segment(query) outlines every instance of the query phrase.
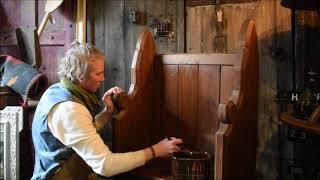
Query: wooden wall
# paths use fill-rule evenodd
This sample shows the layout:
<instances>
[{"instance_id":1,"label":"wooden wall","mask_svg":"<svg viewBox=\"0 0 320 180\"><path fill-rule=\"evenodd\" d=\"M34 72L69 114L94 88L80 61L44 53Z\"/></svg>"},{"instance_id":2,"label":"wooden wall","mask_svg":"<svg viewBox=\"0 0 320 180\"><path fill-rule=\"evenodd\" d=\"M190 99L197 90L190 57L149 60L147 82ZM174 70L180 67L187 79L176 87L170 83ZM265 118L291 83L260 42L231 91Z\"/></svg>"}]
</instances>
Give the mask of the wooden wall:
<instances>
[{"instance_id":1,"label":"wooden wall","mask_svg":"<svg viewBox=\"0 0 320 180\"><path fill-rule=\"evenodd\" d=\"M237 46L236 42L237 34L243 21L248 18L253 18L256 23L258 38L258 43L260 63L260 87L258 131L259 137L259 146L257 156L257 174L260 179L276 179L277 175L278 155L278 112L274 97L277 91L277 87L278 63L273 54L275 49L281 48L288 52L290 47L290 11L280 6L280 0L262 0L258 2L246 3L202 6L198 7L191 7L187 8L187 52L234 52ZM286 80L290 77L288 65L291 65L287 58L281 65L285 70L286 74L281 72L281 76ZM222 12L222 19L218 14ZM280 39L280 35L285 36ZM197 24L195 27L193 24Z\"/></svg>"},{"instance_id":2,"label":"wooden wall","mask_svg":"<svg viewBox=\"0 0 320 180\"><path fill-rule=\"evenodd\" d=\"M276 179L281 158L279 152L286 154L292 154L293 148L288 148L284 150L279 148L279 137L279 113L287 109L288 105L280 105L275 102L275 96L278 90L292 90L293 86L291 50L292 43L291 18L291 10L285 8L280 5L281 0L261 0L257 2L232 4L199 6L195 7L187 7L186 32L186 38L187 52L234 52L237 46L236 42L237 34L243 21L248 18L254 19L256 23L260 63L260 87L258 132L259 136L259 146L257 156L257 173L258 179ZM303 77L305 73L311 70L316 72L320 72L319 65L316 60L319 58L319 51L314 50L319 48L319 29L320 24L319 17L319 12L303 11L297 11L296 14L297 19L296 24L296 51L297 56L296 61L296 80L297 88L303 89ZM218 14L222 12L222 19Z\"/></svg>"},{"instance_id":3,"label":"wooden wall","mask_svg":"<svg viewBox=\"0 0 320 180\"><path fill-rule=\"evenodd\" d=\"M281 0L260 0L248 3L239 3L185 7L186 3L182 0L97 0L88 2L88 41L94 44L106 53L106 79L102 91L116 85L128 90L130 85L130 69L136 42L140 32L145 28L149 28L155 20L169 19L172 23L172 38L162 37L156 39L157 53L196 52L204 53L209 52L234 52L237 46L236 39L242 23L246 18L253 18L256 22L260 63L260 87L258 132L259 136L259 146L257 156L257 172L259 179L276 179L279 153L278 113L288 108L275 103L275 96L278 90L292 90L291 33L290 10L285 8L280 5ZM67 47L74 37L74 21L75 0L67 0L53 14L57 24L52 25L48 23L40 40L43 63L40 70L48 76L50 83L57 81L55 72L57 60L61 58ZM6 0L0 0L0 52L19 56L13 29L20 26L37 26L43 17L45 1L21 0L10 1ZM311 68L315 71L320 71L320 65L317 61L320 55L318 39L320 22L319 12L299 11L297 15L297 21L298 29L295 33L300 37L296 39L298 48L296 63L297 84L299 88L303 87L303 74ZM133 24L130 19L131 12L137 12L140 16L140 20Z\"/></svg>"},{"instance_id":4,"label":"wooden wall","mask_svg":"<svg viewBox=\"0 0 320 180\"><path fill-rule=\"evenodd\" d=\"M90 41L105 52L106 56L106 77L104 89L108 89L114 85L118 85L124 89L128 90L130 86L130 81L131 65L136 44L139 35L145 27L150 29L155 20L160 20L167 19L171 21L173 36L170 38L164 37L160 37L155 40L157 45L156 53L173 52L184 52L185 29L184 20L184 0L115 0L97 0L92 2L92 10L91 15L92 27L91 31L95 36L90 35ZM130 17L130 12L136 12L137 16L139 16L136 23L131 22Z\"/></svg>"},{"instance_id":5,"label":"wooden wall","mask_svg":"<svg viewBox=\"0 0 320 180\"><path fill-rule=\"evenodd\" d=\"M61 58L69 45L74 40L75 34L75 18L74 9L75 1L69 0L63 3L57 10L52 13L55 23L56 24L52 24L48 21L40 38L41 51L42 57L42 66L38 69L46 75L47 75L50 85L58 80L56 74L57 60ZM14 55L12 56L20 57L18 50L15 29L19 27L22 28L36 28L41 22L45 14L44 7L45 9L45 1L27 0L29 1L20 0L10 1L4 0L0 0L0 53Z\"/></svg>"},{"instance_id":6,"label":"wooden wall","mask_svg":"<svg viewBox=\"0 0 320 180\"><path fill-rule=\"evenodd\" d=\"M292 90L291 34L291 11L280 5L281 0L262 0L245 3L233 3L217 5L193 6L183 8L187 4L182 0L161 0L157 1L145 0L108 0L104 1L100 0L93 3L93 31L92 42L105 51L107 57L105 89L117 84L128 90L130 83L130 67L137 37L143 28L148 27L153 19L166 17L173 20L175 39L162 38L156 39L157 53L170 53L175 52L200 53L214 52L231 53L236 51L237 45L237 36L242 22L248 18L253 18L256 22L260 63L260 87L258 132L259 136L259 146L257 156L257 176L261 179L276 179L279 162L279 138L278 115L281 108L274 100L278 90ZM301 87L301 77L305 71L303 62L312 57L313 67L317 67L315 60L319 55L315 49L320 46L313 38L317 31L313 31L302 27L303 31L296 31L300 38L296 38L301 50L297 54L299 58L296 63L297 84ZM297 24L306 24L319 28L319 13L306 12L298 11L297 15L298 19ZM130 22L130 10L142 12L145 21L135 24ZM309 47L309 42L316 47Z\"/></svg>"}]
</instances>

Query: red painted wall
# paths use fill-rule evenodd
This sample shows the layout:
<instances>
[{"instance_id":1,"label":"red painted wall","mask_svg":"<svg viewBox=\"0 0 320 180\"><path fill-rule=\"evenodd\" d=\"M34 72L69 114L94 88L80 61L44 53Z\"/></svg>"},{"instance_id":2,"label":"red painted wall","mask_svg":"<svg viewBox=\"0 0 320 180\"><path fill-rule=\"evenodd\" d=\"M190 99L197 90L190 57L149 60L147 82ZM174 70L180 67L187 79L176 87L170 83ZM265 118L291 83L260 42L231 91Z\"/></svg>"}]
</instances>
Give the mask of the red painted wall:
<instances>
[{"instance_id":1,"label":"red painted wall","mask_svg":"<svg viewBox=\"0 0 320 180\"><path fill-rule=\"evenodd\" d=\"M48 21L40 38L40 46L42 57L42 65L38 70L47 75L50 85L58 80L56 74L57 62L64 54L68 45L72 42L75 37L75 24L76 0L65 0L59 8L55 10L52 14L55 24L52 24ZM37 27L41 22L45 14L45 1L27 0L29 1L21 0L16 0L12 1L4 0L0 0L0 54L9 54L14 56L20 58L16 39L15 30L18 27Z\"/></svg>"}]
</instances>

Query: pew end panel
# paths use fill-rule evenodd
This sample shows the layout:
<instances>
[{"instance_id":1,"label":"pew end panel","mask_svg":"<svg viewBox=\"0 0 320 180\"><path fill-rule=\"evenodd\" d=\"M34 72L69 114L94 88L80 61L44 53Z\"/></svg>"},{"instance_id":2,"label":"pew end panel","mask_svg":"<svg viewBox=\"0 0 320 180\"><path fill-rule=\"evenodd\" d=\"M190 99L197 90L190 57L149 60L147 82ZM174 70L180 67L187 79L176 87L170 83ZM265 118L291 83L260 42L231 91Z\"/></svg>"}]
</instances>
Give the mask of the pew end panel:
<instances>
[{"instance_id":1,"label":"pew end panel","mask_svg":"<svg viewBox=\"0 0 320 180\"><path fill-rule=\"evenodd\" d=\"M219 104L218 114L218 118L221 123L220 127L216 133L215 160L215 179L220 180L245 178L246 179L256 179L255 169L256 163L257 131L258 109L259 85L259 63L257 45L257 38L255 26L252 20L244 22L240 32L239 41L241 60L241 64L234 66L234 74L235 78L239 78L236 82L231 96L228 102Z\"/></svg>"}]
</instances>

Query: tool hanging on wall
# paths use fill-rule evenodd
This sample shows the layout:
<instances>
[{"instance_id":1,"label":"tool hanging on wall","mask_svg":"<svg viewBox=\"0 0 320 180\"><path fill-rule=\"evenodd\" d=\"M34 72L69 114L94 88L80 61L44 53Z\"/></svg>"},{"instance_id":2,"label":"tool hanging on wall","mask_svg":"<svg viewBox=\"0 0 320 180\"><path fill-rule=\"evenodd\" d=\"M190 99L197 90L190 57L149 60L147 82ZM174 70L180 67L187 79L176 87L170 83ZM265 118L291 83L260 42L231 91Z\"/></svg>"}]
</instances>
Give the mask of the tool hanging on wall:
<instances>
[{"instance_id":1,"label":"tool hanging on wall","mask_svg":"<svg viewBox=\"0 0 320 180\"><path fill-rule=\"evenodd\" d=\"M19 28L16 28L16 36L18 48L20 56L20 59L24 62L38 69L40 68L42 61L40 46L39 39L36 28L34 27L23 27Z\"/></svg>"},{"instance_id":2,"label":"tool hanging on wall","mask_svg":"<svg viewBox=\"0 0 320 180\"><path fill-rule=\"evenodd\" d=\"M223 13L222 9L218 9L215 13L216 19L215 25L216 29L216 34L214 37L213 44L215 52L226 53L228 52L227 41L227 34L228 36L227 29L227 21L224 16Z\"/></svg>"},{"instance_id":3,"label":"tool hanging on wall","mask_svg":"<svg viewBox=\"0 0 320 180\"><path fill-rule=\"evenodd\" d=\"M45 6L45 15L37 31L38 36L40 37L43 30L45 26L48 19L51 18L51 13L55 10L62 4L63 0L47 0Z\"/></svg>"}]
</instances>

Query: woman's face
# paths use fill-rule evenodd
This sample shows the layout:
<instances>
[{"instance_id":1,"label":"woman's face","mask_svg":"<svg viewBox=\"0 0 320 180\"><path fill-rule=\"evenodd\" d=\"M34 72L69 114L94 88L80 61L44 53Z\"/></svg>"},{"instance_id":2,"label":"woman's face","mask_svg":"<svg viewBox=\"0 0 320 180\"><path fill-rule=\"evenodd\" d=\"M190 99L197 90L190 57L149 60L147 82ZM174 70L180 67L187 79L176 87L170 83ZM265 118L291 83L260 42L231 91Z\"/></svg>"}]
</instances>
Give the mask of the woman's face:
<instances>
[{"instance_id":1,"label":"woman's face","mask_svg":"<svg viewBox=\"0 0 320 180\"><path fill-rule=\"evenodd\" d=\"M81 77L79 81L79 86L91 93L95 93L104 81L104 59L100 57L89 63L89 74L86 76Z\"/></svg>"}]
</instances>

